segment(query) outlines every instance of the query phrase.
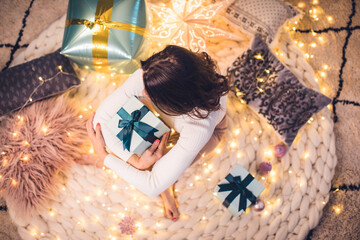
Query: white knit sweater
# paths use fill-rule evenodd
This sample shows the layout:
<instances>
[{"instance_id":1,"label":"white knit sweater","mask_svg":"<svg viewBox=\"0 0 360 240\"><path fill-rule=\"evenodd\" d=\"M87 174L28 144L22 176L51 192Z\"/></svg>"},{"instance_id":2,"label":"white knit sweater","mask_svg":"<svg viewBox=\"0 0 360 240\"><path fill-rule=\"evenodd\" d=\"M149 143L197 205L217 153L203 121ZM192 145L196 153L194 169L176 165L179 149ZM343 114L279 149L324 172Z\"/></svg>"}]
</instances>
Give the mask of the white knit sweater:
<instances>
[{"instance_id":1,"label":"white knit sweater","mask_svg":"<svg viewBox=\"0 0 360 240\"><path fill-rule=\"evenodd\" d=\"M114 154L108 154L104 160L104 164L115 172L126 181L131 184L144 193L152 197L155 197L172 185L182 174L191 163L213 134L214 129L218 123L222 120L225 114L226 102L227 96L223 96L220 101L221 109L213 112L205 119L192 118L186 115L176 116L169 116L163 113L159 112L161 117L168 126L174 128L180 135L177 143L171 150L155 163L151 171L138 170L126 162L132 154L123 148L120 140L107 128L106 124L127 101L132 96L137 96L141 98L144 87L142 75L143 72L141 68L127 79L125 83L108 96L96 111L93 124L94 128L98 122L101 124L102 133L107 147Z\"/></svg>"}]
</instances>

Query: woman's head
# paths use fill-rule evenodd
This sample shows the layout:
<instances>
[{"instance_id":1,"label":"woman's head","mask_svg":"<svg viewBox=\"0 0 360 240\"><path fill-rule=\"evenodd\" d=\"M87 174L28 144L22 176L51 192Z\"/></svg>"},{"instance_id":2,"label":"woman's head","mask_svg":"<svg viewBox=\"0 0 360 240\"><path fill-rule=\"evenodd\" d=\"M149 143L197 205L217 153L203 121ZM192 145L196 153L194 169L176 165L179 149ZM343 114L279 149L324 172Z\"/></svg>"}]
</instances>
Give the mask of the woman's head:
<instances>
[{"instance_id":1,"label":"woman's head","mask_svg":"<svg viewBox=\"0 0 360 240\"><path fill-rule=\"evenodd\" d=\"M200 118L206 118L210 112L220 109L220 98L227 93L229 89L227 78L217 73L217 67L207 53L195 53L181 47L170 45L160 52L155 54L146 60L141 62L142 67L145 90L147 94L155 105L162 111L170 115L180 115L184 114L193 115Z\"/></svg>"}]
</instances>

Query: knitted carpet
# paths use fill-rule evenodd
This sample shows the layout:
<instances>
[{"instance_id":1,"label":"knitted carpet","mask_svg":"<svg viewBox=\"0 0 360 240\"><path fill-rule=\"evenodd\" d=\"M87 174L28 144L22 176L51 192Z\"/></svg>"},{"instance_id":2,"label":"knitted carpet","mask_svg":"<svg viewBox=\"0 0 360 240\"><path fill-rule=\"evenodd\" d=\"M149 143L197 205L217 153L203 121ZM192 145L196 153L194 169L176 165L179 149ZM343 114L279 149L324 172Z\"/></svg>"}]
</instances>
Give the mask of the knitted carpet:
<instances>
[{"instance_id":1,"label":"knitted carpet","mask_svg":"<svg viewBox=\"0 0 360 240\"><path fill-rule=\"evenodd\" d=\"M246 161L250 161L251 162L253 160L238 160L238 163L244 164L242 165L250 170L251 173L253 170L253 174L256 168L250 164L246 164ZM181 180L180 180L177 186L179 190L179 202L183 202L184 204L184 201L181 201L182 195L184 195L184 194L183 190L179 189L181 188ZM18 39L19 40L20 38L20 41L17 41L15 42L17 43L10 46L5 46L8 47L10 49L16 49L16 47L21 47L21 43L20 45L21 38L20 36ZM52 44L49 44L49 45L42 43L41 45L40 43L33 48L32 51L36 48L42 48L42 46L49 47L48 51L54 50L56 49L51 49L50 45ZM229 168L223 168L225 169L223 175L222 175L217 179L220 179L226 175L225 173L226 173L235 165L231 164ZM255 120L251 121L250 122L250 130L251 128L252 130L251 125L256 123L259 121L256 117L251 115L252 118L253 116ZM241 220L245 218L245 216L246 216L250 215L249 214L243 215L240 220L244 221L240 225L238 221L237 224L239 224L239 226L245 226L244 223L245 220ZM20 56L18 63L19 63L24 60L24 59L29 60L29 58L24 58L24 56L21 58ZM214 228L212 232L219 232L221 228L219 227L218 228ZM344 7L346 11L347 7L351 8L351 6L345 4L343 7L344 10ZM244 107L242 106L238 106L235 108L243 108L243 110L241 111L247 111L249 110L244 110ZM140 204L143 205L144 203L148 201L148 199L145 201L140 201L139 205ZM36 54L29 54L30 58L32 57L36 57ZM274 140L274 138L269 142L273 143L276 142L276 137ZM222 154L222 157L227 158L227 154L231 154L229 153L225 154ZM229 115L231 111L231 109L235 109L231 106L229 106ZM259 153L261 148L256 148L256 153ZM184 217L186 213L185 209L181 209L180 207L180 209L184 214L185 212ZM241 153L237 153L235 156L235 157L243 155ZM209 158L209 161L214 161L215 164L216 162L217 161L212 159L214 158ZM300 59L302 59L304 58L302 54L300 52L299 57L300 55ZM263 138L262 135L261 137L260 135L259 142L261 142ZM199 234L203 235L201 236L206 236L205 232L203 232ZM163 226L161 222L158 222L159 227L162 226ZM44 54L44 49L40 49L42 50L42 53L38 55ZM264 123L261 123L260 121L259 125L263 127L266 125L260 125ZM287 62L285 61L286 64L290 64L291 60ZM227 140L228 139L232 137L230 133L230 136L227 136ZM198 186L198 184L194 183L193 187ZM191 212L192 213L188 215L191 216L193 219L193 213ZM232 228L236 229L238 226L232 226ZM270 145L269 143L265 143L262 145ZM352 187L351 188L352 190L356 190L356 188ZM220 211L218 208L216 211L217 215L218 213L219 215L218 210ZM236 126L236 123L232 123L232 128L235 124ZM209 219L205 217L204 221L206 221ZM292 52L285 49L284 52L289 51L287 52ZM345 185L344 187L340 188L341 189L346 189ZM160 206L159 203L159 201L157 201L158 207ZM273 133L270 133L270 136L271 138L273 134ZM246 116L246 112L240 112L243 114L244 113ZM266 131L265 130L262 132L264 135ZM356 181L357 178L353 178L354 180L352 181ZM142 227L144 226L144 222L142 222ZM254 228L258 229L255 224ZM349 31L345 29L341 31ZM294 68L293 66L292 70L296 69L296 67ZM308 81L313 84L314 83L309 80ZM195 172L190 172L190 174L193 174ZM355 182L351 182L351 180L349 183L357 183ZM195 198L196 201L199 202L198 199ZM136 212L132 215L136 216ZM237 222L232 220L231 220L230 222ZM49 36L51 36L51 33L48 33ZM261 227L260 230L263 230L263 227ZM350 101L348 101L349 103L349 105L351 105ZM224 55L226 55L226 51L225 53L223 52ZM67 184L71 183L70 180ZM218 223L218 226L223 226L224 225L219 225ZM246 135L246 139L249 137ZM250 138L255 136L252 136L248 139L252 139ZM200 168L200 166L197 166L197 168ZM200 204L198 203L194 203L194 205L196 204ZM6 207L1 208L4 209L6 209ZM197 207L193 209L197 209L199 207ZM271 211L271 215L274 213L273 211L272 213ZM225 230L230 232L232 232L229 230ZM315 119L315 123L317 120L318 119ZM270 185L267 185L267 189L269 186ZM204 225L208 225L207 221L206 224ZM145 228L140 231L147 229ZM282 40L285 42L286 42L286 40ZM344 123L342 126L342 129L344 124L346 126ZM247 127L249 126L245 125L243 125ZM229 151L227 152L232 152L228 149ZM270 221L268 223L272 222L274 221ZM10 55L13 56L13 53ZM249 114L252 114L250 111ZM234 232L237 232L235 229ZM31 2L31 3L32 4L34 1ZM356 114L356 112L352 114ZM346 157L346 153L344 153L345 155ZM70 177L71 179L71 175L70 173ZM150 209L150 205L148 205L149 207ZM144 209L146 209L145 207L144 205ZM292 221L296 221L298 220L294 220ZM198 231L202 231L201 229ZM244 236L243 234L240 236ZM216 173L219 174L220 176L220 173ZM186 175L185 173L184 178ZM162 217L161 220L159 217L160 221L161 221ZM222 223L225 225L227 224ZM339 32L341 30L340 28ZM349 32L351 30L350 28ZM239 54L239 53L240 52L236 53ZM269 133L267 133L265 134L269 134ZM237 148L239 147L240 148L238 145ZM223 164L223 163L224 162L220 163ZM191 170L190 168L189 172ZM148 203L151 204L151 202ZM328 207L331 208L331 207L332 206ZM131 207L127 208L130 209L130 208ZM253 215L254 214L250 214L251 215ZM222 235L225 236L225 235L226 234ZM15 52L17 51L12 51ZM355 106L354 103L353 105ZM256 177L256 172L255 175ZM279 224L281 225L280 222ZM59 44L58 42L57 44ZM242 132L241 130L240 132ZM239 142L241 142L240 140ZM255 144L254 146L256 146ZM245 149L244 147L243 149ZM205 163L204 161L203 163ZM345 182L347 183L349 182ZM200 183L199 185L201 185ZM142 212L141 214L143 214ZM156 219L155 217L154 219ZM138 220L140 220L139 218ZM226 221L225 223L227 223ZM276 224L278 224L277 222ZM50 223L49 225L51 225ZM215 223L214 225L216 225ZM299 225L301 225L300 223ZM228 225L227 227L229 227ZM174 228L176 228L175 226ZM223 227L222 229L224 229ZM242 230L244 230L243 228ZM356 30L356 27L355 28ZM252 121L252 124L251 123ZM241 123L240 124L241 126ZM351 125L350 126L351 128ZM331 126L330 127L331 129ZM241 155L238 155L239 154ZM285 165L286 167L286 164ZM267 208L266 209L267 211ZM276 210L275 212L276 213ZM202 220L202 217L201 218ZM297 232L298 234L298 231ZM250 235L251 237L251 234Z\"/></svg>"}]
</instances>

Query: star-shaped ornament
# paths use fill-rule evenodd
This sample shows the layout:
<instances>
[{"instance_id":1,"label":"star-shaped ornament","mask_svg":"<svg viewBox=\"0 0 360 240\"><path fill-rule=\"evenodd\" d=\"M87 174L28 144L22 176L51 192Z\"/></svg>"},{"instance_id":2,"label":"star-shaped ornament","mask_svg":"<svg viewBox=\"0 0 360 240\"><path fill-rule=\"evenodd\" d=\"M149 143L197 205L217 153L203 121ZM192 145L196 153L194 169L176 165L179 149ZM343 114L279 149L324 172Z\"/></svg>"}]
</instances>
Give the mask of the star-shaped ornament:
<instances>
[{"instance_id":1,"label":"star-shaped ornament","mask_svg":"<svg viewBox=\"0 0 360 240\"><path fill-rule=\"evenodd\" d=\"M172 8L166 7L165 4L158 6L154 4L150 4L150 9L153 14L153 26L151 30L153 38L163 41L167 44L177 45L182 47L186 47L194 51L206 51L206 38L228 38L234 40L241 41L246 39L239 36L235 35L220 28L211 23L211 20L222 10L229 6L234 0L225 0L221 2L205 6L201 0L171 0Z\"/></svg>"}]
</instances>

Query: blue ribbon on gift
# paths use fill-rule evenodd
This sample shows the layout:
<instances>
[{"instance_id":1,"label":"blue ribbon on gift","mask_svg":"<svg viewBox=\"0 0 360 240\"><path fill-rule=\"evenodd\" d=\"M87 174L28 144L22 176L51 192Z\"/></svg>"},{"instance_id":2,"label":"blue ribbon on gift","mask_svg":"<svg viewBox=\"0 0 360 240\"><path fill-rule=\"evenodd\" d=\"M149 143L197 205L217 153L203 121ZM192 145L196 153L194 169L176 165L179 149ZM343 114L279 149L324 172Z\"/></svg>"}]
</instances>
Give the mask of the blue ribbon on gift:
<instances>
[{"instance_id":1,"label":"blue ribbon on gift","mask_svg":"<svg viewBox=\"0 0 360 240\"><path fill-rule=\"evenodd\" d=\"M256 201L256 197L251 191L247 189L247 186L253 181L254 177L250 174L247 175L244 179L245 180L241 180L241 176L237 176L235 177L230 174L228 174L226 178L226 180L230 183L226 184L219 184L218 186L220 187L219 192L230 191L232 192L225 198L225 199L223 203L224 206L228 208L228 207L235 198L239 195L240 195L240 199L239 204L238 211L243 210L245 211L247 207L247 200L248 198L252 204Z\"/></svg>"},{"instance_id":2,"label":"blue ribbon on gift","mask_svg":"<svg viewBox=\"0 0 360 240\"><path fill-rule=\"evenodd\" d=\"M123 148L130 151L130 147L133 131L137 132L144 140L152 143L158 138L153 134L158 131L158 130L149 125L145 123L140 121L150 110L144 105L140 110L135 110L130 114L125 110L122 107L117 113L122 119L119 120L118 127L123 129L117 134L118 138L123 141Z\"/></svg>"}]
</instances>

